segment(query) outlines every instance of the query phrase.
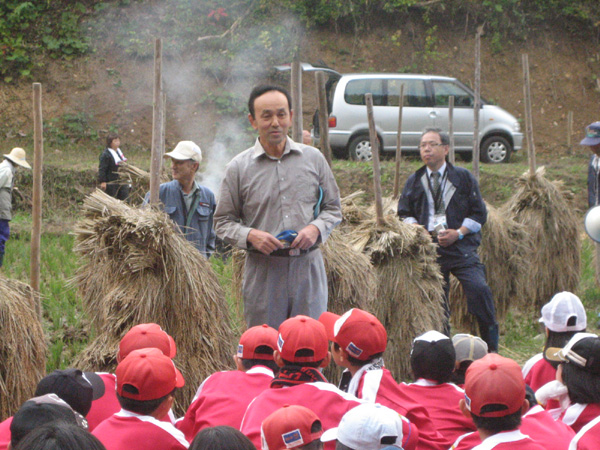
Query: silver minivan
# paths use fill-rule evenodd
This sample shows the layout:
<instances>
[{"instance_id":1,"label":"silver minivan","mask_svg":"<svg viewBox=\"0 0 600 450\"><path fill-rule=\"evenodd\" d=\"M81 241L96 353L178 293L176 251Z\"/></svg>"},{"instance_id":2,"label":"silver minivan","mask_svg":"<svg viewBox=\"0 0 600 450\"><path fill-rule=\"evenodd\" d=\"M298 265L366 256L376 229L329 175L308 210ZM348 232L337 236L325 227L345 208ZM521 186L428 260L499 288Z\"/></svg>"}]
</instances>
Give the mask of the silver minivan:
<instances>
[{"instance_id":1,"label":"silver minivan","mask_svg":"<svg viewBox=\"0 0 600 450\"><path fill-rule=\"evenodd\" d=\"M456 153L472 153L474 120L474 92L455 78L429 75L393 74L339 74L328 69L329 79L326 85L329 111L329 138L332 149L337 156L347 156L356 160L371 160L371 149L365 101L365 93L373 94L374 116L381 147L384 152L395 152L398 124L400 86L404 84L404 99L402 123L402 152L417 152L421 133L426 127L437 127L448 131L448 113L449 97L454 95L454 144ZM493 163L508 162L511 152L521 150L523 138L518 120L512 115L498 106L490 104L482 98L479 126L481 161ZM313 136L318 140L318 116L316 112L314 121Z\"/></svg>"}]
</instances>

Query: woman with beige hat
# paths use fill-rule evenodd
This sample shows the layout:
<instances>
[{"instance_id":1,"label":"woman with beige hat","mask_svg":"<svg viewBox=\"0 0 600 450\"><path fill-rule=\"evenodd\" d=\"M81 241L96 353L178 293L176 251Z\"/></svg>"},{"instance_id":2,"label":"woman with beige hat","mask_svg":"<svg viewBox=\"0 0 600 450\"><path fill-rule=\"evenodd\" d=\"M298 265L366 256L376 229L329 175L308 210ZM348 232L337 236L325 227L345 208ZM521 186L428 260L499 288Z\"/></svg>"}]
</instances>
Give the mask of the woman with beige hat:
<instances>
[{"instance_id":1,"label":"woman with beige hat","mask_svg":"<svg viewBox=\"0 0 600 450\"><path fill-rule=\"evenodd\" d=\"M0 165L0 267L2 267L5 250L5 244L9 237L10 230L9 227L9 222L12 218L11 209L13 184L14 176L17 166L23 167L31 169L31 166L26 162L26 151L18 147L12 149L10 153L4 155L4 160Z\"/></svg>"}]
</instances>

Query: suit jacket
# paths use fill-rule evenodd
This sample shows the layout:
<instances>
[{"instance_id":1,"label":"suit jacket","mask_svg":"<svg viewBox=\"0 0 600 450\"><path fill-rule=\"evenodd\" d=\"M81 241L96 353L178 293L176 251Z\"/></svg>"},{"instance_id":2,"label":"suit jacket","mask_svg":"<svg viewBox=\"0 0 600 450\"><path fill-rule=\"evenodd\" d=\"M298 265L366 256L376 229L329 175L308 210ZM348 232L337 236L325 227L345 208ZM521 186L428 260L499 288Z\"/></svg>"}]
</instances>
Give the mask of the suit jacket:
<instances>
[{"instance_id":1,"label":"suit jacket","mask_svg":"<svg viewBox=\"0 0 600 450\"><path fill-rule=\"evenodd\" d=\"M448 188L444 191L444 203L446 207L446 219L449 229L459 229L466 217L482 225L487 221L487 210L481 195L477 181L468 170L454 166L447 162L446 164ZM426 189L428 185L427 180L426 166L423 166L408 178L398 204L398 214L401 219L412 217L416 219L420 225L427 227L429 220L429 204ZM449 247L438 247L438 253L442 256L462 256L466 257L476 252L481 240L481 232L468 233L462 240L458 240Z\"/></svg>"}]
</instances>

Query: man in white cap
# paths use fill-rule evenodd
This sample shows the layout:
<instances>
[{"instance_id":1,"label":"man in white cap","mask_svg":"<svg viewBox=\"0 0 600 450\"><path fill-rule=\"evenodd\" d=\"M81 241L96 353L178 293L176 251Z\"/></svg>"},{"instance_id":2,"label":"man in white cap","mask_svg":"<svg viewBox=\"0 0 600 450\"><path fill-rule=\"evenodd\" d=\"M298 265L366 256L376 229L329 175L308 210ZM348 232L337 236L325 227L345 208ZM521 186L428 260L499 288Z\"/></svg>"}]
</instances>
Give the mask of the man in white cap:
<instances>
[{"instance_id":1,"label":"man in white cap","mask_svg":"<svg viewBox=\"0 0 600 450\"><path fill-rule=\"evenodd\" d=\"M31 166L26 162L26 151L18 147L12 149L10 153L4 155L4 160L0 165L0 267L2 267L5 250L5 244L9 237L10 231L9 222L12 218L11 208L12 202L12 192L14 180L14 175L18 166L31 169Z\"/></svg>"},{"instance_id":2,"label":"man in white cap","mask_svg":"<svg viewBox=\"0 0 600 450\"><path fill-rule=\"evenodd\" d=\"M192 141L180 141L172 151L163 156L171 160L173 181L161 184L158 197L164 206L164 210L177 225L179 229L185 237L189 241L208 258L215 249L215 233L213 229L213 216L216 205L214 193L209 189L198 184L195 180L195 176L202 158L201 148ZM149 201L149 194L146 194L145 204Z\"/></svg>"}]
</instances>

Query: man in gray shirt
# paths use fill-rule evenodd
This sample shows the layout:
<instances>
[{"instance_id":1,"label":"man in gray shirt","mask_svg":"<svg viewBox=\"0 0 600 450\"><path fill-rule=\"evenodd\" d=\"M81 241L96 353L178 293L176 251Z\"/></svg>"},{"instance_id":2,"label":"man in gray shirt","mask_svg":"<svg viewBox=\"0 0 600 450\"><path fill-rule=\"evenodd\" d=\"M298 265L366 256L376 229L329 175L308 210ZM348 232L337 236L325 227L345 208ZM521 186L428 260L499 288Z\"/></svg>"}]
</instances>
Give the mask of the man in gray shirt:
<instances>
[{"instance_id":1,"label":"man in gray shirt","mask_svg":"<svg viewBox=\"0 0 600 450\"><path fill-rule=\"evenodd\" d=\"M327 283L322 254L318 245L325 241L335 226L341 222L341 209L339 191L332 173L323 155L315 148L292 141L287 135L293 115L289 93L280 87L264 85L254 88L249 99L249 121L259 135L254 146L237 155L227 166L214 219L216 234L227 243L247 250L243 287L245 316L248 327L266 323L275 328L288 318L302 313L317 319L327 308Z\"/></svg>"}]
</instances>

